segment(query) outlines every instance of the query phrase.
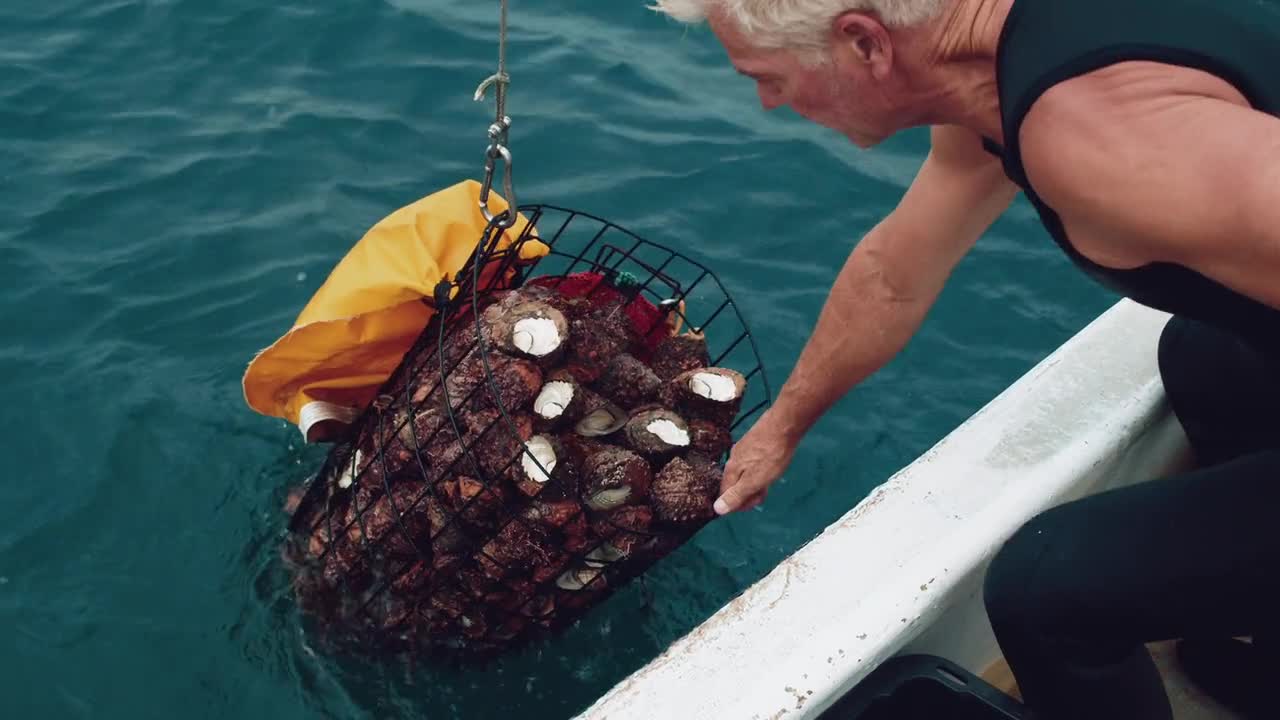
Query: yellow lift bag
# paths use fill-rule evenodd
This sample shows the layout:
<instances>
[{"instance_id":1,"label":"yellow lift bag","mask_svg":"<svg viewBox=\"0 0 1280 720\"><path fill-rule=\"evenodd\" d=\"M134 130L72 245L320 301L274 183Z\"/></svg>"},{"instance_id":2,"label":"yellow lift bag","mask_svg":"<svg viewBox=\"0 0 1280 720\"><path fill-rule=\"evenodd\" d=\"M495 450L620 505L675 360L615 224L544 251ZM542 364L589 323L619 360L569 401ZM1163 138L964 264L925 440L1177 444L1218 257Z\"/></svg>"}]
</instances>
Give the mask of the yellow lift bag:
<instances>
[{"instance_id":1,"label":"yellow lift bag","mask_svg":"<svg viewBox=\"0 0 1280 720\"><path fill-rule=\"evenodd\" d=\"M374 225L335 267L285 335L255 356L243 377L243 394L250 408L265 415L283 418L298 426L307 442L327 441L361 413L425 328L435 310L427 304L441 279L453 280L473 253L489 225L479 210L480 183L468 180L428 196L398 210ZM549 247L533 239L520 247L520 261L529 263L547 254ZM516 223L501 235L499 249L510 247L527 226L527 218L518 215ZM497 216L507 209L506 201L495 193L489 196L489 210Z\"/></svg>"}]
</instances>

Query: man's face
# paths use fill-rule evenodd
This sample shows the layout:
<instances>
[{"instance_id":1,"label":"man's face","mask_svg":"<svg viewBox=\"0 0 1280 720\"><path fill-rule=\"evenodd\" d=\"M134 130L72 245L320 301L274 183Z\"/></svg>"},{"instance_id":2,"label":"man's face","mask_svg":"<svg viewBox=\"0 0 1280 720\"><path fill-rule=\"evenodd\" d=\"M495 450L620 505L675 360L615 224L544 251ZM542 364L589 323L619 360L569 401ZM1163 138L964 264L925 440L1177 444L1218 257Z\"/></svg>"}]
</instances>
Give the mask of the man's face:
<instances>
[{"instance_id":1,"label":"man's face","mask_svg":"<svg viewBox=\"0 0 1280 720\"><path fill-rule=\"evenodd\" d=\"M804 63L792 51L763 49L753 46L732 19L715 10L708 19L709 26L725 48L730 60L738 72L754 80L763 107L767 110L788 106L807 119L841 133L858 146L865 148L878 144L895 131L886 85L874 77L869 65L859 61L845 48L838 47L819 63Z\"/></svg>"}]
</instances>

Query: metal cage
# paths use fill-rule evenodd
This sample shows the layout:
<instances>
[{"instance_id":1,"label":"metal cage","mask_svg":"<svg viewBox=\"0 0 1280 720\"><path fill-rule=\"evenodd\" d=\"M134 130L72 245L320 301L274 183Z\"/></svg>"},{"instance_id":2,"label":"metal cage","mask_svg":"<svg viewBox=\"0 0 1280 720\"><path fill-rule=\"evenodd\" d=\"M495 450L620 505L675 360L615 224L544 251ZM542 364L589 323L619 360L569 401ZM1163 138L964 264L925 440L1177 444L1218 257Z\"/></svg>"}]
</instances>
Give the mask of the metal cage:
<instances>
[{"instance_id":1,"label":"metal cage","mask_svg":"<svg viewBox=\"0 0 1280 720\"><path fill-rule=\"evenodd\" d=\"M498 652L536 635L561 629L693 536L711 517L670 524L639 510L596 512L582 502L576 482L545 468L526 443L530 433L519 407L512 406L514 371L482 329L482 313L511 291L534 286L565 294L571 284L580 305L595 311L597 301L625 314L643 348L683 328L702 333L711 366L734 369L746 379L746 390L727 430L735 431L770 402L770 390L757 346L740 311L714 273L696 261L592 215L549 205L521 206L528 223L512 245L499 250L501 231L494 221L461 272L427 301L435 310L426 329L307 486L290 522L286 551L299 604L327 638L396 651L448 650L478 653ZM513 488L512 469L528 458L552 479L532 494ZM550 252L532 262L520 259L520 248L533 239L548 245ZM711 459L722 466L726 452Z\"/></svg>"}]
</instances>

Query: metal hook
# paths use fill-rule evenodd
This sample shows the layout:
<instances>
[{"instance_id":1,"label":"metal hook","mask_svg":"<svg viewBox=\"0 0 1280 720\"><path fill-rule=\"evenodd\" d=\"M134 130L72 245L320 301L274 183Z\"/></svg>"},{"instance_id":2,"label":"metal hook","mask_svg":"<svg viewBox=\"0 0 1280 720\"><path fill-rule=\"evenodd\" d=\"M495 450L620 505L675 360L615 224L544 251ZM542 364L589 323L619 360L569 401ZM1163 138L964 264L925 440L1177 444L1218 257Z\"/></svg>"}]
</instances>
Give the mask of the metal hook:
<instances>
[{"instance_id":1,"label":"metal hook","mask_svg":"<svg viewBox=\"0 0 1280 720\"><path fill-rule=\"evenodd\" d=\"M493 223L496 217L488 208L488 201L492 186L493 176L496 169L496 160L499 156L504 160L503 187L508 205L508 210L503 213L503 217L495 224L501 229L505 230L515 225L515 209L517 205L514 191L513 178L513 160L511 152L505 145L495 144L489 146L486 154L485 177L479 198L479 204L482 214L488 222Z\"/></svg>"},{"instance_id":2,"label":"metal hook","mask_svg":"<svg viewBox=\"0 0 1280 720\"><path fill-rule=\"evenodd\" d=\"M510 85L510 77L505 73L500 72L490 76L483 81L477 88L474 94L474 101L479 102L484 100L488 88L496 84L500 84L505 87Z\"/></svg>"}]
</instances>

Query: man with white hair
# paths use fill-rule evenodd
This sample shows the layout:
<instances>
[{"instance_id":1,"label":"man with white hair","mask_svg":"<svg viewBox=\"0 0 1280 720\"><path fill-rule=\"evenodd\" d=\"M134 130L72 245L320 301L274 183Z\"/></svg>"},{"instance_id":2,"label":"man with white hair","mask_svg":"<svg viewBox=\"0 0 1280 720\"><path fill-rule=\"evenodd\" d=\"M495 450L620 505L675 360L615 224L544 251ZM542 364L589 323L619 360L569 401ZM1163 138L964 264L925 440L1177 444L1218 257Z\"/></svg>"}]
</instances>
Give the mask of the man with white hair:
<instances>
[{"instance_id":1,"label":"man with white hair","mask_svg":"<svg viewBox=\"0 0 1280 720\"><path fill-rule=\"evenodd\" d=\"M986 580L986 601L994 628L1027 703L1047 718L1170 718L1169 703L1144 643L1179 637L1182 662L1205 687L1243 712L1277 717L1277 704L1264 700L1264 669L1274 662L1280 570L1280 531L1273 528L1280 503L1280 19L1280 0L656 0L656 9L685 22L707 21L738 71L755 81L765 110L786 105L868 149L905 127L930 126L933 147L899 205L860 241L835 281L815 328L777 400L731 451L717 512L754 508L789 464L801 437L834 402L897 355L920 325L956 263L1022 190L1039 213L1050 236L1079 268L1118 293L1174 315L1160 339L1159 366L1173 409L1186 429L1198 462L1191 472L1066 504L1032 519L1001 549ZM1252 635L1251 645L1229 639Z\"/></svg>"}]
</instances>

